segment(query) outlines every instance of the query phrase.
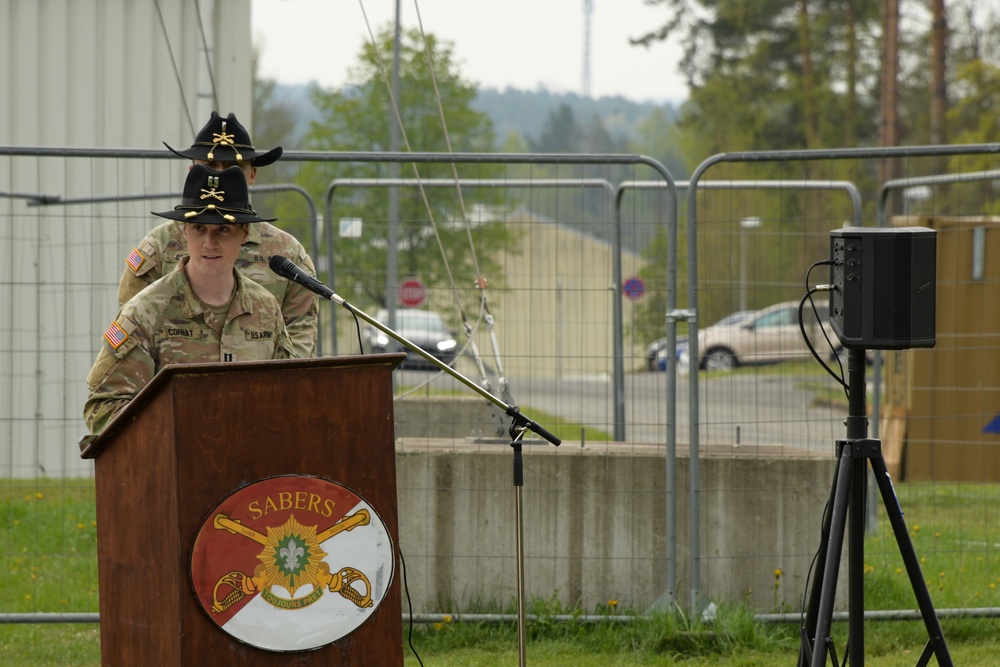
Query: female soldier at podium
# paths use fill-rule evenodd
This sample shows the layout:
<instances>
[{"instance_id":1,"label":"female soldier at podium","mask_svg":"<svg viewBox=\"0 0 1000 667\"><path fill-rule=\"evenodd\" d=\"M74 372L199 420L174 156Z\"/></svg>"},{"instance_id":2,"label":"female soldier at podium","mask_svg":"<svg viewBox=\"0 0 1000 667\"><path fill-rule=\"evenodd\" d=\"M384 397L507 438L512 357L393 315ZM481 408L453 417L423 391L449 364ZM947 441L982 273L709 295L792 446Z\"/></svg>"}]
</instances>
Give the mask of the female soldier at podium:
<instances>
[{"instance_id":1,"label":"female soldier at podium","mask_svg":"<svg viewBox=\"0 0 1000 667\"><path fill-rule=\"evenodd\" d=\"M182 203L170 211L153 215L184 222L184 235L191 253L175 269L138 293L120 308L119 314L104 333L101 349L87 379L89 395L84 408L84 419L92 433L98 433L166 364L265 360L295 357L279 306L272 293L236 271L235 262L248 235L248 223L274 221L262 219L250 208L247 183L242 170L236 165L219 172L198 164L192 167L185 182Z\"/></svg>"}]
</instances>

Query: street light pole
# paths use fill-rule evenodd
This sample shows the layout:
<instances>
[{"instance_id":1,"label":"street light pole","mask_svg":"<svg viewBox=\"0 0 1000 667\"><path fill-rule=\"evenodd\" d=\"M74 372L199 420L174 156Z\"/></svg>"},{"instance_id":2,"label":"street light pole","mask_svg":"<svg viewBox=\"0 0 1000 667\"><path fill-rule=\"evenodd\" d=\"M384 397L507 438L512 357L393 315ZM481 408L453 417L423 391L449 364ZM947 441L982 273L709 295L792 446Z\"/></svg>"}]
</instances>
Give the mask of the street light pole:
<instances>
[{"instance_id":1,"label":"street light pole","mask_svg":"<svg viewBox=\"0 0 1000 667\"><path fill-rule=\"evenodd\" d=\"M919 185L903 189L902 193L903 199L903 215L907 217L910 213L910 206L911 202L918 205L932 196L933 192L929 186L923 185Z\"/></svg>"},{"instance_id":2,"label":"street light pole","mask_svg":"<svg viewBox=\"0 0 1000 667\"><path fill-rule=\"evenodd\" d=\"M740 223L740 291L739 310L743 312L747 311L746 292L746 244L745 240L746 234L746 229L758 228L762 222L760 217L753 216L742 219Z\"/></svg>"}]
</instances>

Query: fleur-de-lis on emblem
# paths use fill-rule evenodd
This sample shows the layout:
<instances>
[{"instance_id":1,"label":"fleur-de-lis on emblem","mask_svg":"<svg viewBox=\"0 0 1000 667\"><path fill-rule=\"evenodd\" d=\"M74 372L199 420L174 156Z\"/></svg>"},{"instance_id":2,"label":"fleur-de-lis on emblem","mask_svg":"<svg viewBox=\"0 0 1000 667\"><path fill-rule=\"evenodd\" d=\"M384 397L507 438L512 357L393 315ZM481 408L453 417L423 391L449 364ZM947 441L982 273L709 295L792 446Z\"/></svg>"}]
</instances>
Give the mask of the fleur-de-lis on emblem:
<instances>
[{"instance_id":1,"label":"fleur-de-lis on emblem","mask_svg":"<svg viewBox=\"0 0 1000 667\"><path fill-rule=\"evenodd\" d=\"M298 559L306 554L302 546L297 545L294 539L289 539L288 546L280 549L279 556L285 559L285 568L288 570L295 570L299 568Z\"/></svg>"}]
</instances>

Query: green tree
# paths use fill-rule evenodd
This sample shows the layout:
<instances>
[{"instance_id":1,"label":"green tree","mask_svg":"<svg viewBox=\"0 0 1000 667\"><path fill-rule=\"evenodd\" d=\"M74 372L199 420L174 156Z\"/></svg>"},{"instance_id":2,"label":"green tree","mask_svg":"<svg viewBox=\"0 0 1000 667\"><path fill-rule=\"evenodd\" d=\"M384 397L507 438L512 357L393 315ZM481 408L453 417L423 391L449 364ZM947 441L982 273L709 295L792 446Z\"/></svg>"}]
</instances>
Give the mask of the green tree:
<instances>
[{"instance_id":1,"label":"green tree","mask_svg":"<svg viewBox=\"0 0 1000 667\"><path fill-rule=\"evenodd\" d=\"M401 150L437 152L452 152L491 152L495 138L490 119L472 108L477 89L460 74L450 43L437 40L434 36L411 30L400 35L400 95L394 106L389 93L392 62L393 31L387 27L379 32L376 43L363 46L348 87L335 91L313 90L313 98L321 118L313 123L305 138L306 148L319 151L388 151L390 146L390 122L395 122L397 108L403 123ZM464 286L473 284L479 273L489 275L491 285L503 284L499 266L492 258L492 252L511 245L513 238L505 226L490 217L498 195L492 190L463 188L461 199L456 188L404 187L399 192L398 249L398 277L418 277L431 289L451 293L457 283ZM372 303L385 307L386 294L395 294L395 286L385 285L388 216L387 191L383 188L357 188L336 200L335 217L363 219L363 237L340 239L335 244L336 282L357 288ZM454 179L453 166L446 164L402 165L400 176L412 179ZM303 178L318 201L324 201L325 191L334 176L329 166L310 164L303 171ZM459 179L487 178L501 173L499 168L482 165L456 165ZM351 164L351 177L385 177L384 165ZM440 118L444 108L447 136Z\"/></svg>"},{"instance_id":2,"label":"green tree","mask_svg":"<svg viewBox=\"0 0 1000 667\"><path fill-rule=\"evenodd\" d=\"M679 150L681 136L676 127L672 118L664 107L657 107L646 116L639 120L636 126L636 137L628 146L628 152L649 156L655 159L665 166L674 178L678 180L686 178L689 174Z\"/></svg>"},{"instance_id":3,"label":"green tree","mask_svg":"<svg viewBox=\"0 0 1000 667\"><path fill-rule=\"evenodd\" d=\"M877 1L873 0L763 0L751 3L726 0L657 0L671 9L672 21L632 41L644 45L679 34L685 51L680 65L692 91L688 103L684 106L679 124L700 152L688 160L697 162L718 151L816 148L841 145L845 136L856 137L863 143L874 142L876 127L871 121L862 126L858 118L873 118L867 111L877 98L871 95L878 79L859 71L859 63L879 61L879 53L872 43L879 30ZM863 81L866 87L858 94L858 81Z\"/></svg>"},{"instance_id":4,"label":"green tree","mask_svg":"<svg viewBox=\"0 0 1000 667\"><path fill-rule=\"evenodd\" d=\"M956 83L965 95L948 112L949 126L954 127L953 140L957 143L998 143L1000 137L1000 66L988 64L980 60L974 60L959 67ZM950 196L961 196L964 205L980 208L984 214L1000 215L1000 201L992 193L992 188L960 189ZM950 168L952 172L986 171L995 169L995 159L987 155L957 156L950 158Z\"/></svg>"},{"instance_id":5,"label":"green tree","mask_svg":"<svg viewBox=\"0 0 1000 667\"><path fill-rule=\"evenodd\" d=\"M562 103L548 114L539 137L530 143L534 152L545 153L569 153L580 152L584 134L569 104Z\"/></svg>"}]
</instances>

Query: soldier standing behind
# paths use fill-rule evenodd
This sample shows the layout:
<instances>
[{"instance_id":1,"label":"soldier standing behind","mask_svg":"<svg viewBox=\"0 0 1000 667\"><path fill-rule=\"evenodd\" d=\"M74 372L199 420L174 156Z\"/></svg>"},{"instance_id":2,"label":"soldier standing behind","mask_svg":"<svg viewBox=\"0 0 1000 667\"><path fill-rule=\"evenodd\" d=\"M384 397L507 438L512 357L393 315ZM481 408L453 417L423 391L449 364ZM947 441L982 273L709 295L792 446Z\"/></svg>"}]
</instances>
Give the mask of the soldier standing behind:
<instances>
[{"instance_id":1,"label":"soldier standing behind","mask_svg":"<svg viewBox=\"0 0 1000 667\"><path fill-rule=\"evenodd\" d=\"M245 275L266 288L274 295L281 307L283 317L297 357L307 358L315 354L318 314L318 296L299 284L280 278L270 271L268 264L272 255L286 256L315 278L314 264L301 243L292 235L266 222L250 223L248 235L235 266ZM266 152L258 152L251 143L250 135L231 112L225 119L213 111L210 120L197 135L191 147L184 151L177 151L165 144L175 154L213 169L222 170L235 165L240 167L248 185L254 184L257 167L271 165L281 156L282 148L278 147ZM155 227L126 258L126 267L120 280L118 300L120 307L151 283L170 272L188 253L182 222L171 221Z\"/></svg>"},{"instance_id":2,"label":"soldier standing behind","mask_svg":"<svg viewBox=\"0 0 1000 667\"><path fill-rule=\"evenodd\" d=\"M172 271L126 302L103 336L101 349L87 379L89 393L83 416L92 433L99 433L166 364L180 363L245 361L296 358L277 299L266 289L244 276L234 268L252 225L264 222L250 207L244 174L236 165L220 172L195 164L186 178L182 203L169 212L153 214L177 221L189 250Z\"/></svg>"}]
</instances>

